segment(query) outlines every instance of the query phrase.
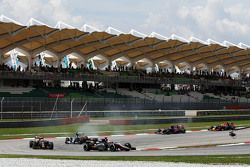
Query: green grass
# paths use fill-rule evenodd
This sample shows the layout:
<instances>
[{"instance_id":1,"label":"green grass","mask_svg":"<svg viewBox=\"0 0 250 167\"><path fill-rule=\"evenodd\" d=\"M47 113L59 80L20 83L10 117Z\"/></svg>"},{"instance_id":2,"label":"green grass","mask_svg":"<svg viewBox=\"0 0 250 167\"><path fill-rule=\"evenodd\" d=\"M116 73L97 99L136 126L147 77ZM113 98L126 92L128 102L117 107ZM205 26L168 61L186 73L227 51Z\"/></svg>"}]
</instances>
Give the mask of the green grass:
<instances>
[{"instance_id":1,"label":"green grass","mask_svg":"<svg viewBox=\"0 0 250 167\"><path fill-rule=\"evenodd\" d=\"M126 161L151 161L172 162L179 162L192 163L213 164L250 164L250 155L220 155L200 156L55 156L51 155L47 156L39 155L8 155L0 154L0 158L29 158L50 159L55 159L76 160L108 160L119 161L117 160Z\"/></svg>"},{"instance_id":2,"label":"green grass","mask_svg":"<svg viewBox=\"0 0 250 167\"><path fill-rule=\"evenodd\" d=\"M120 125L112 126L114 125L94 125L87 123L83 124L77 124L58 126L39 127L25 128L0 128L0 139L7 139L23 137L33 137L35 133L35 135L43 135L44 137L63 136L67 136L71 133L73 135L76 131L83 132L87 135L106 135L115 134L134 133L153 132L157 129L160 128L165 128L170 126L173 124L160 124L138 125L128 125L124 126ZM187 130L192 130L205 129L209 127L209 126L216 125L220 124L222 122L201 122L197 123L186 123L182 124L186 127ZM244 120L242 121L234 121L237 126L250 126L250 120ZM52 134L52 133L56 133L57 134ZM64 134L67 133L69 134Z\"/></svg>"}]
</instances>

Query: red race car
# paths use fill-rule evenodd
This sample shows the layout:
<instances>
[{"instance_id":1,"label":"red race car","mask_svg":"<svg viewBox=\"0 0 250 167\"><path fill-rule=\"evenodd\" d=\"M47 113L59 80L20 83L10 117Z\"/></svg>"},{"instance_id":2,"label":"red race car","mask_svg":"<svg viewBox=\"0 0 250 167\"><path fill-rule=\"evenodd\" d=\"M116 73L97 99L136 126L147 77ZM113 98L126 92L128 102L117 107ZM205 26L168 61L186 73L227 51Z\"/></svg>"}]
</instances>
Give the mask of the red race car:
<instances>
[{"instance_id":1,"label":"red race car","mask_svg":"<svg viewBox=\"0 0 250 167\"><path fill-rule=\"evenodd\" d=\"M215 126L211 126L211 127L207 129L210 131L224 131L231 130L235 130L236 127L234 123L232 122L224 122L223 124Z\"/></svg>"}]
</instances>

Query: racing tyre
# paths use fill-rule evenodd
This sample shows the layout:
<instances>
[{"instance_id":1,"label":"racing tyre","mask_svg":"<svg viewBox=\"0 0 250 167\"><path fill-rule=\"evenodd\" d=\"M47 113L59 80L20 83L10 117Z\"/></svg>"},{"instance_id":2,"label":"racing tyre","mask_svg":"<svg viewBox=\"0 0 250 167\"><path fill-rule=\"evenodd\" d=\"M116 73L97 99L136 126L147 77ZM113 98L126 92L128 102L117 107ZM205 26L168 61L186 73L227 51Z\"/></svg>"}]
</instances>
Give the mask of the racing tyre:
<instances>
[{"instance_id":1,"label":"racing tyre","mask_svg":"<svg viewBox=\"0 0 250 167\"><path fill-rule=\"evenodd\" d=\"M51 151L52 150L54 149L54 145L53 142L49 142L48 147Z\"/></svg>"},{"instance_id":2,"label":"racing tyre","mask_svg":"<svg viewBox=\"0 0 250 167\"><path fill-rule=\"evenodd\" d=\"M113 152L117 150L115 146L116 145L111 144L113 145L110 145L110 149L109 147L110 151L112 151Z\"/></svg>"},{"instance_id":3,"label":"racing tyre","mask_svg":"<svg viewBox=\"0 0 250 167\"><path fill-rule=\"evenodd\" d=\"M65 140L65 144L69 144L70 143L70 139L67 137Z\"/></svg>"},{"instance_id":4,"label":"racing tyre","mask_svg":"<svg viewBox=\"0 0 250 167\"><path fill-rule=\"evenodd\" d=\"M38 147L40 147L38 143L34 142L33 143L32 148L34 149L38 149Z\"/></svg>"},{"instance_id":5,"label":"racing tyre","mask_svg":"<svg viewBox=\"0 0 250 167\"><path fill-rule=\"evenodd\" d=\"M29 143L29 147L32 148L33 146L33 141L30 141Z\"/></svg>"},{"instance_id":6,"label":"racing tyre","mask_svg":"<svg viewBox=\"0 0 250 167\"><path fill-rule=\"evenodd\" d=\"M80 144L80 138L75 138L73 143L76 144Z\"/></svg>"},{"instance_id":7,"label":"racing tyre","mask_svg":"<svg viewBox=\"0 0 250 167\"><path fill-rule=\"evenodd\" d=\"M170 134L170 130L163 130L162 133L164 135L169 135Z\"/></svg>"},{"instance_id":8,"label":"racing tyre","mask_svg":"<svg viewBox=\"0 0 250 167\"><path fill-rule=\"evenodd\" d=\"M84 151L90 151L90 148L88 144L85 144L83 147Z\"/></svg>"},{"instance_id":9,"label":"racing tyre","mask_svg":"<svg viewBox=\"0 0 250 167\"><path fill-rule=\"evenodd\" d=\"M124 146L128 147L130 150L132 147L130 143L129 143L125 143Z\"/></svg>"}]
</instances>

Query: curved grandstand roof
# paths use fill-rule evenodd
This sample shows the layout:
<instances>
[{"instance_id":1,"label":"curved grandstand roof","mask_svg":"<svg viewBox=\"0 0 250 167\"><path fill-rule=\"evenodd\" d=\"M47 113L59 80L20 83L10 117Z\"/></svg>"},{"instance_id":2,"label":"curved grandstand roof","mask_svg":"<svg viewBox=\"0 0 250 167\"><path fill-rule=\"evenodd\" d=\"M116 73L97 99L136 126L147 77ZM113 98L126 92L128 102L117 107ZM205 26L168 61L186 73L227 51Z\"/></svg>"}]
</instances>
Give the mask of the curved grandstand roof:
<instances>
[{"instance_id":1,"label":"curved grandstand roof","mask_svg":"<svg viewBox=\"0 0 250 167\"><path fill-rule=\"evenodd\" d=\"M186 62L193 66L201 64L205 64L209 67L214 67L221 64L224 68L239 67L242 71L250 67L250 47L242 43L237 45L226 41L220 43L210 39L203 41L194 37L192 37L188 40L173 34L169 38L154 32L149 35L146 35L135 30L132 30L128 33L124 33L111 27L102 32L94 27L85 24L80 30L62 22L58 22L56 26L52 27L34 19L30 19L27 25L23 25L2 15L0 18L0 53L4 54L15 48L19 48L24 50L30 55L34 55L46 50L50 51L60 57L63 57L71 53L76 53L86 59L93 57L100 54L112 61L120 57L125 57L133 62L146 58L154 63L158 63L165 60L173 64L176 64Z\"/></svg>"}]
</instances>

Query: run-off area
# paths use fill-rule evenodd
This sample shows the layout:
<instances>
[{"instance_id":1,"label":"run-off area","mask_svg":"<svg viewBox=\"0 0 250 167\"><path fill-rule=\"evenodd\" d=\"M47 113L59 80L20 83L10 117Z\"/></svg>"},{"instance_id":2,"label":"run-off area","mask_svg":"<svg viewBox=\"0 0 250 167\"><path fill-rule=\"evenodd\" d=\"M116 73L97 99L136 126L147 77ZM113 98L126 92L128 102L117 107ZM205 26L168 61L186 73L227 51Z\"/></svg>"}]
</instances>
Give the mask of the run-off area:
<instances>
[{"instance_id":1,"label":"run-off area","mask_svg":"<svg viewBox=\"0 0 250 167\"><path fill-rule=\"evenodd\" d=\"M53 167L57 166L64 167L85 167L89 166L94 167L142 167L140 166L147 167L198 167L224 167L224 165L215 165L195 164L180 163L162 162L152 162L132 161L103 161L83 160L85 161L79 160L57 160L37 159L26 159L22 158L16 159L12 159L0 158L0 166L3 167L13 167L11 166L20 167ZM239 167L246 166L248 165L226 165L226 167Z\"/></svg>"}]
</instances>

